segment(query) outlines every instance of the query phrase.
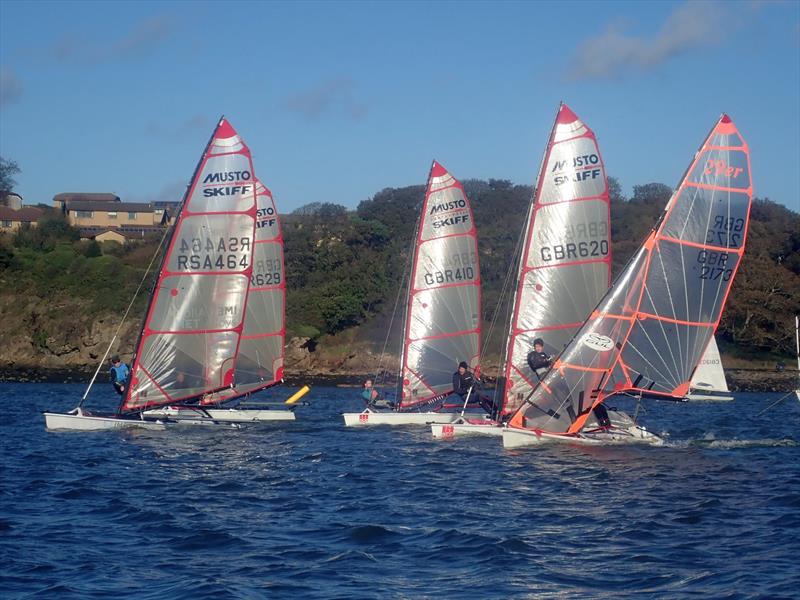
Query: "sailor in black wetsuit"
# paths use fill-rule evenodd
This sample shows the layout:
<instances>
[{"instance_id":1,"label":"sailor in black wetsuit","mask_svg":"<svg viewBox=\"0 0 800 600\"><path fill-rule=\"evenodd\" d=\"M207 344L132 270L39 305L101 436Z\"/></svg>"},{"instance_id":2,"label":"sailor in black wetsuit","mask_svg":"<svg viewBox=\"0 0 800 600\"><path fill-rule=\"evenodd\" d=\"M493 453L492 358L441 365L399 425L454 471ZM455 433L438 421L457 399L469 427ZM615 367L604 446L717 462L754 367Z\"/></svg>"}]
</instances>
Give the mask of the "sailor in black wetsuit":
<instances>
[{"instance_id":1,"label":"sailor in black wetsuit","mask_svg":"<svg viewBox=\"0 0 800 600\"><path fill-rule=\"evenodd\" d=\"M544 341L540 338L534 339L534 349L528 354L527 359L528 364L531 369L537 376L539 380L542 380L544 376L552 365L552 358L544 352Z\"/></svg>"},{"instance_id":2,"label":"sailor in black wetsuit","mask_svg":"<svg viewBox=\"0 0 800 600\"><path fill-rule=\"evenodd\" d=\"M493 405L492 400L481 394L479 390L480 384L469 370L469 365L463 361L459 364L458 370L453 375L453 393L459 395L465 403L469 394L471 402L479 403L481 407L486 413L491 415L493 411ZM472 393L470 395L470 389L472 389Z\"/></svg>"}]
</instances>

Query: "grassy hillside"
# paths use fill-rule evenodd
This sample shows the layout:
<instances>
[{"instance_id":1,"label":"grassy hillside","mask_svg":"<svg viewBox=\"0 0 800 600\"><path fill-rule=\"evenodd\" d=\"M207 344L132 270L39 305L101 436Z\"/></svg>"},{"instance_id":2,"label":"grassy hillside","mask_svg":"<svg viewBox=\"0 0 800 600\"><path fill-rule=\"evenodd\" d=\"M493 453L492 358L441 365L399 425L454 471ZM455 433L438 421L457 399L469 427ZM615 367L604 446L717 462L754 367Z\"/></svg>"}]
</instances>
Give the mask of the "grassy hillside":
<instances>
[{"instance_id":1,"label":"grassy hillside","mask_svg":"<svg viewBox=\"0 0 800 600\"><path fill-rule=\"evenodd\" d=\"M288 291L287 311L289 335L311 340L303 343L329 371L358 369L359 359L374 367L385 345L393 355L398 353L404 302L398 296L409 262L412 237L424 191L423 185L383 190L351 211L333 204L315 204L283 217ZM106 349L156 249L156 241L124 247L111 243L85 242L55 214L49 214L36 230L24 230L14 236L0 236L0 345L0 368L90 368ZM747 250L717 336L724 354L745 361L786 362L793 354L793 315L800 312L800 215L764 198L754 201ZM497 358L506 332L508 307L516 272L513 259L532 190L503 180L465 181L478 226L483 295L485 355ZM612 241L614 273L618 273L646 235L667 202L672 189L659 183L636 186L632 198L624 198L612 179ZM132 349L147 300L147 293L138 296L120 333L119 349ZM153 280L152 273L143 288L149 290Z\"/></svg>"}]
</instances>

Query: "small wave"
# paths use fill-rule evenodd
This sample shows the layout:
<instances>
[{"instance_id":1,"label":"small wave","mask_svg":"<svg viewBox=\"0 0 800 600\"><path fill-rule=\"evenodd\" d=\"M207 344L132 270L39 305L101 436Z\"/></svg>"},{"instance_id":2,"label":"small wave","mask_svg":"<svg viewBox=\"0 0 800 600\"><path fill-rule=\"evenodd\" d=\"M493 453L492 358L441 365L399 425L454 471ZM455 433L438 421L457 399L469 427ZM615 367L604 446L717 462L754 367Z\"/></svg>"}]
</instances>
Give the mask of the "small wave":
<instances>
[{"instance_id":1,"label":"small wave","mask_svg":"<svg viewBox=\"0 0 800 600\"><path fill-rule=\"evenodd\" d=\"M348 533L348 537L352 540L358 543L372 543L384 541L394 536L394 532L382 526L376 525L364 525L362 526L356 526L351 528Z\"/></svg>"},{"instance_id":2,"label":"small wave","mask_svg":"<svg viewBox=\"0 0 800 600\"><path fill-rule=\"evenodd\" d=\"M723 439L703 438L705 439L688 440L687 445L691 447L703 447L715 449L734 449L757 448L782 447L796 447L800 445L796 440L788 438L774 439L776 438L752 439Z\"/></svg>"}]
</instances>

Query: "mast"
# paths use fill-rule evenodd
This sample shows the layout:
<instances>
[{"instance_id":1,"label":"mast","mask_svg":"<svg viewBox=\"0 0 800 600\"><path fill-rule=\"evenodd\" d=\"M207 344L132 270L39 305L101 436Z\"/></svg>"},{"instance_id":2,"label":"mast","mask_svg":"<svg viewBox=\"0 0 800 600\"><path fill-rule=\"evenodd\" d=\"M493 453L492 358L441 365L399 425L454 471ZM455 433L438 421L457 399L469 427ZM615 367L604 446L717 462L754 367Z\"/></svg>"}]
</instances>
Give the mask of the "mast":
<instances>
[{"instance_id":1,"label":"mast","mask_svg":"<svg viewBox=\"0 0 800 600\"><path fill-rule=\"evenodd\" d=\"M593 408L609 396L629 390L667 398L683 397L689 389L691 375L717 326L745 249L752 195L749 148L728 116L723 115L705 140L655 226L639 250L526 403L512 418L510 426L533 428L555 433L578 433Z\"/></svg>"},{"instance_id":2,"label":"mast","mask_svg":"<svg viewBox=\"0 0 800 600\"><path fill-rule=\"evenodd\" d=\"M252 257L256 215L254 175L250 151L228 121L221 118L204 152L180 208L141 332L128 389L119 412L134 412L173 402L190 400L231 386L243 323L244 306L252 267Z\"/></svg>"},{"instance_id":3,"label":"mast","mask_svg":"<svg viewBox=\"0 0 800 600\"><path fill-rule=\"evenodd\" d=\"M562 102L558 109L538 173L535 191L530 203L509 331L504 368L505 386L500 416L512 415L540 381L527 364L527 355L537 337L544 340L546 353L555 356L559 354L609 287L611 279L610 208L607 177L595 134Z\"/></svg>"}]
</instances>

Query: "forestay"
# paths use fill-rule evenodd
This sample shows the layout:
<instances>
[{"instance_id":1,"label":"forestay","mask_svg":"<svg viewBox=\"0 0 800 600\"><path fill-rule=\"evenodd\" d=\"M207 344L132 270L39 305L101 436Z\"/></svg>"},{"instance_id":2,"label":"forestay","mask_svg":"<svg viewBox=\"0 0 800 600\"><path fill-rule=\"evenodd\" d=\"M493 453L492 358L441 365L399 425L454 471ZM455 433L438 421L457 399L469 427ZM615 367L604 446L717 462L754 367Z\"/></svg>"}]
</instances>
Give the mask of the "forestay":
<instances>
[{"instance_id":1,"label":"forestay","mask_svg":"<svg viewBox=\"0 0 800 600\"><path fill-rule=\"evenodd\" d=\"M748 147L729 118L724 114L703 144L652 232L528 401L511 419L511 427L525 427L557 433L575 433L581 429L591 409L610 395L622 391L637 391L679 399L687 393L692 373L717 326L744 251L752 193Z\"/></svg>"},{"instance_id":2,"label":"forestay","mask_svg":"<svg viewBox=\"0 0 800 600\"><path fill-rule=\"evenodd\" d=\"M120 408L121 412L135 411L180 400L187 400L233 385L249 282L253 271L251 267L256 220L255 176L249 149L224 117L219 122L181 205L147 313L137 347L129 389Z\"/></svg>"},{"instance_id":3,"label":"forestay","mask_svg":"<svg viewBox=\"0 0 800 600\"><path fill-rule=\"evenodd\" d=\"M595 135L563 102L559 108L540 169L527 219L513 310L510 324L504 371L505 385L501 415L512 414L538 384L538 377L527 364L527 355L533 348L533 339L544 339L546 353L555 356L560 353L608 289L611 276L611 256L609 222L609 194L606 174Z\"/></svg>"},{"instance_id":4,"label":"forestay","mask_svg":"<svg viewBox=\"0 0 800 600\"><path fill-rule=\"evenodd\" d=\"M416 248L409 288L402 369L402 386L401 409L422 405L452 390L452 375L460 361L466 361L474 370L479 371L480 325L480 279L476 232L471 207L461 184L435 160L431 169L416 238Z\"/></svg>"}]
</instances>

